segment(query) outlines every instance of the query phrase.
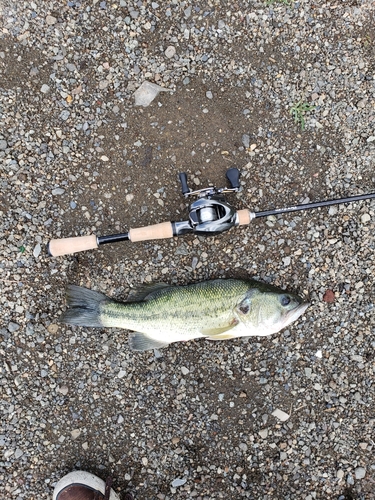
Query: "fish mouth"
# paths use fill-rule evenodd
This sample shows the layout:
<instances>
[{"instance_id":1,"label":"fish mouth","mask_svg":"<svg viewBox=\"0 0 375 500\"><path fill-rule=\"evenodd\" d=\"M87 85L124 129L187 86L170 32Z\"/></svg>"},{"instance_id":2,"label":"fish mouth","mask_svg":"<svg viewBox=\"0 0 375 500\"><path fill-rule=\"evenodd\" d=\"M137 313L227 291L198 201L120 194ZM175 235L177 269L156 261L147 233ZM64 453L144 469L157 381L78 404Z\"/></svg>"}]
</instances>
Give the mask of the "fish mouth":
<instances>
[{"instance_id":1,"label":"fish mouth","mask_svg":"<svg viewBox=\"0 0 375 500\"><path fill-rule=\"evenodd\" d=\"M311 304L312 303L302 303L287 313L287 314L284 319L284 327L288 325L296 320L302 315L303 315L306 310Z\"/></svg>"}]
</instances>

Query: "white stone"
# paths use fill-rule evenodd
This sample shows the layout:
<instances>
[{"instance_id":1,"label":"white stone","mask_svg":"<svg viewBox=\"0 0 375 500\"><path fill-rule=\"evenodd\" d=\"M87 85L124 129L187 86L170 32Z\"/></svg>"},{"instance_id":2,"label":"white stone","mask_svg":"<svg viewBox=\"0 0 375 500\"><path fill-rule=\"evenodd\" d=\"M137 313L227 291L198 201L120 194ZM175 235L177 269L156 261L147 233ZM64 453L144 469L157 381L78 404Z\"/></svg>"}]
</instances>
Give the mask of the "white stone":
<instances>
[{"instance_id":1,"label":"white stone","mask_svg":"<svg viewBox=\"0 0 375 500\"><path fill-rule=\"evenodd\" d=\"M57 391L63 395L67 395L69 391L69 388L65 385L61 385L63 386L58 387Z\"/></svg>"},{"instance_id":2,"label":"white stone","mask_svg":"<svg viewBox=\"0 0 375 500\"><path fill-rule=\"evenodd\" d=\"M364 224L370 221L371 220L371 216L367 213L366 213L361 216L361 222Z\"/></svg>"},{"instance_id":3,"label":"white stone","mask_svg":"<svg viewBox=\"0 0 375 500\"><path fill-rule=\"evenodd\" d=\"M336 475L338 479L342 479L344 476L344 471L341 469L339 469L336 474Z\"/></svg>"},{"instance_id":4,"label":"white stone","mask_svg":"<svg viewBox=\"0 0 375 500\"><path fill-rule=\"evenodd\" d=\"M262 439L266 439L268 435L268 429L263 429L259 431L259 434Z\"/></svg>"},{"instance_id":5,"label":"white stone","mask_svg":"<svg viewBox=\"0 0 375 500\"><path fill-rule=\"evenodd\" d=\"M331 206L329 209L328 213L330 216L334 215L338 213L338 207L334 206Z\"/></svg>"},{"instance_id":6,"label":"white stone","mask_svg":"<svg viewBox=\"0 0 375 500\"><path fill-rule=\"evenodd\" d=\"M38 242L33 251L33 253L34 257L37 258L40 254L41 250L41 246Z\"/></svg>"},{"instance_id":7,"label":"white stone","mask_svg":"<svg viewBox=\"0 0 375 500\"><path fill-rule=\"evenodd\" d=\"M176 53L176 50L174 46L168 46L164 53L165 53L165 56L170 59L173 58Z\"/></svg>"},{"instance_id":8,"label":"white stone","mask_svg":"<svg viewBox=\"0 0 375 500\"><path fill-rule=\"evenodd\" d=\"M46 21L47 25L54 25L57 21L57 20L54 16L48 15L46 17Z\"/></svg>"},{"instance_id":9,"label":"white stone","mask_svg":"<svg viewBox=\"0 0 375 500\"><path fill-rule=\"evenodd\" d=\"M49 85L45 84L43 84L41 88L41 92L45 94L49 92L50 90L50 89Z\"/></svg>"},{"instance_id":10,"label":"white stone","mask_svg":"<svg viewBox=\"0 0 375 500\"><path fill-rule=\"evenodd\" d=\"M160 86L147 81L146 81L134 92L135 104L136 106L140 106L147 107L156 97L160 92L171 92L172 90Z\"/></svg>"},{"instance_id":11,"label":"white stone","mask_svg":"<svg viewBox=\"0 0 375 500\"><path fill-rule=\"evenodd\" d=\"M354 470L356 479L363 479L365 477L366 473L366 469L362 467L359 467Z\"/></svg>"},{"instance_id":12,"label":"white stone","mask_svg":"<svg viewBox=\"0 0 375 500\"><path fill-rule=\"evenodd\" d=\"M80 435L81 434L81 430L79 429L75 429L71 431L71 435L73 440L77 439Z\"/></svg>"},{"instance_id":13,"label":"white stone","mask_svg":"<svg viewBox=\"0 0 375 500\"><path fill-rule=\"evenodd\" d=\"M290 417L290 415L283 411L279 409L277 409L273 411L272 414L274 416L281 421L285 421L289 419Z\"/></svg>"},{"instance_id":14,"label":"white stone","mask_svg":"<svg viewBox=\"0 0 375 500\"><path fill-rule=\"evenodd\" d=\"M186 483L186 479L182 479L178 478L174 480L173 480L171 484L173 488L174 488L184 485Z\"/></svg>"}]
</instances>

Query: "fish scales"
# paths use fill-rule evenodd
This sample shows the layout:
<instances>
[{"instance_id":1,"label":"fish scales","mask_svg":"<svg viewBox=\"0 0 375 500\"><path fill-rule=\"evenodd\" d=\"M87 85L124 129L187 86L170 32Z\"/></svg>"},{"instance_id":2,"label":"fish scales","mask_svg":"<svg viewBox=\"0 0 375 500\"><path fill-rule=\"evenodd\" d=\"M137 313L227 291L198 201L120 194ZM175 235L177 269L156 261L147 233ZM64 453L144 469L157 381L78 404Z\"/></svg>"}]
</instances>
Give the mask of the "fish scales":
<instances>
[{"instance_id":1,"label":"fish scales","mask_svg":"<svg viewBox=\"0 0 375 500\"><path fill-rule=\"evenodd\" d=\"M150 299L142 302L128 303L123 304L119 303L104 302L100 310L100 319L103 325L137 330L142 325L143 331L161 331L178 330L181 334L198 333L198 328L209 327L223 327L229 324L234 319L233 310L239 299L249 289L249 284L238 280L215 280L210 282L198 283L190 286L170 287L164 288L159 291L152 293Z\"/></svg>"}]
</instances>

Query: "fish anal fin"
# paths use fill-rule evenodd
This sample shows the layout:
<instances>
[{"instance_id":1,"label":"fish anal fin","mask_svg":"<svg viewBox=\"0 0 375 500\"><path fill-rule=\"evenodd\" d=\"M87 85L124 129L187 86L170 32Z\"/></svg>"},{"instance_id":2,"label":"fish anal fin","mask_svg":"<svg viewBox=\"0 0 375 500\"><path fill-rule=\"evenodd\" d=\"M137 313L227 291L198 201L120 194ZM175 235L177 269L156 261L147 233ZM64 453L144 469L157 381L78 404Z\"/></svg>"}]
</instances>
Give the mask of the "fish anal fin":
<instances>
[{"instance_id":1,"label":"fish anal fin","mask_svg":"<svg viewBox=\"0 0 375 500\"><path fill-rule=\"evenodd\" d=\"M209 328L200 330L201 334L206 336L214 338L221 335L235 327L239 322L240 321L235 318L233 318L230 324L226 325L223 327L213 328ZM234 334L229 334L232 335Z\"/></svg>"},{"instance_id":2,"label":"fish anal fin","mask_svg":"<svg viewBox=\"0 0 375 500\"><path fill-rule=\"evenodd\" d=\"M139 302L147 300L151 298L154 293L171 286L165 283L157 283L153 284L148 284L138 285L131 289L127 298L127 302Z\"/></svg>"},{"instance_id":3,"label":"fish anal fin","mask_svg":"<svg viewBox=\"0 0 375 500\"><path fill-rule=\"evenodd\" d=\"M158 340L148 336L146 334L138 332L133 332L129 334L128 343L131 350L136 351L145 351L154 349L158 349L169 345L168 342Z\"/></svg>"},{"instance_id":4,"label":"fish anal fin","mask_svg":"<svg viewBox=\"0 0 375 500\"><path fill-rule=\"evenodd\" d=\"M209 336L205 338L208 340L220 340L233 339L238 337L239 336L233 333L222 333L224 334L220 334L213 336Z\"/></svg>"}]
</instances>

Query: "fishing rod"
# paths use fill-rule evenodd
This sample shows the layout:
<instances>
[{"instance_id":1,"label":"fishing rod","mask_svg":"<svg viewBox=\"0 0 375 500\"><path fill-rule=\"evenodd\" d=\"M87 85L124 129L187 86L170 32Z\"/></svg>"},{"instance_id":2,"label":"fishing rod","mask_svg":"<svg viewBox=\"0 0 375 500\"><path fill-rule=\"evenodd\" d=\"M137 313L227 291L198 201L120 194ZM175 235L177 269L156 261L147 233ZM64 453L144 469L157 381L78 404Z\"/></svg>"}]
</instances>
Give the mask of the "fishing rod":
<instances>
[{"instance_id":1,"label":"fishing rod","mask_svg":"<svg viewBox=\"0 0 375 500\"><path fill-rule=\"evenodd\" d=\"M316 202L257 212L252 212L247 209L237 210L227 202L224 195L228 193L238 192L240 185L240 171L236 168L231 168L225 173L231 187L217 188L213 186L193 191L189 189L186 173L180 173L179 178L182 188L182 192L185 197L194 196L199 198L189 206L189 219L185 221L171 222L170 221L144 227L131 229L127 232L103 236L92 235L51 240L47 246L49 255L55 257L98 248L100 245L124 241L134 242L170 238L192 233L205 236L216 235L226 231L235 226L249 225L252 219L305 210L375 198L375 193L360 195L337 199Z\"/></svg>"}]
</instances>

